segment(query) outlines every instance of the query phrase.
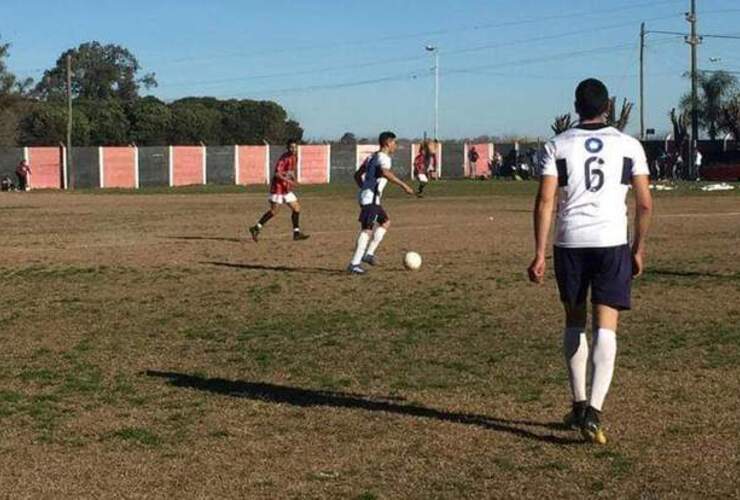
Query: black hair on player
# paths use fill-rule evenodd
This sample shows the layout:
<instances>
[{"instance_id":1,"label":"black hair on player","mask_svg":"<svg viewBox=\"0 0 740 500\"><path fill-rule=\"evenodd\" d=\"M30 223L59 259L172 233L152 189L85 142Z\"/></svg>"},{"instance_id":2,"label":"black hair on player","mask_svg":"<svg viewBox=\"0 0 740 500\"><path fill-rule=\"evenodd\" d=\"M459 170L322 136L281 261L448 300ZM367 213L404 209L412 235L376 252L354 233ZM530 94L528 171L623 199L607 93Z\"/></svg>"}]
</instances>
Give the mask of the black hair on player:
<instances>
[{"instance_id":1,"label":"black hair on player","mask_svg":"<svg viewBox=\"0 0 740 500\"><path fill-rule=\"evenodd\" d=\"M596 79L591 78L583 81L577 86L575 94L576 101L575 102L576 111L582 119L594 119L608 111L609 103L609 96L607 88L602 82Z\"/></svg>"},{"instance_id":2,"label":"black hair on player","mask_svg":"<svg viewBox=\"0 0 740 500\"><path fill-rule=\"evenodd\" d=\"M389 131L385 131L380 134L378 140L380 147L384 147L388 142L394 139L396 139L396 136L393 132Z\"/></svg>"},{"instance_id":3,"label":"black hair on player","mask_svg":"<svg viewBox=\"0 0 740 500\"><path fill-rule=\"evenodd\" d=\"M294 144L297 145L298 145L298 140L294 139L289 139L286 144L286 147L289 148L290 148L290 146Z\"/></svg>"}]
</instances>

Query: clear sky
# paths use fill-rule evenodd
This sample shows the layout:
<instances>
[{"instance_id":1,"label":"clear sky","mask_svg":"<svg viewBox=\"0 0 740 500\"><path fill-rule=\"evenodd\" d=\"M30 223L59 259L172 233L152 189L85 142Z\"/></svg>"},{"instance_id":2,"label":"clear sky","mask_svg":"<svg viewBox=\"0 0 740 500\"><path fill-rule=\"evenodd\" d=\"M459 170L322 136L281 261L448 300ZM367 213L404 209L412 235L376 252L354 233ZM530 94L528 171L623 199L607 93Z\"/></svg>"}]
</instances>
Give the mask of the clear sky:
<instances>
[{"instance_id":1,"label":"clear sky","mask_svg":"<svg viewBox=\"0 0 740 500\"><path fill-rule=\"evenodd\" d=\"M373 136L381 129L392 129L407 137L431 133L433 125L433 61L423 48L427 44L438 45L441 64L440 137L523 134L546 137L554 115L571 110L575 83L587 76L603 78L613 95L638 102L639 22L645 21L649 30L687 31L683 13L689 9L689 0L615 0L611 1L559 0L425 0L269 0L127 0L1 0L0 5L0 40L12 43L9 68L20 76L39 77L66 49L91 40L124 45L137 56L145 72L155 72L160 85L150 93L167 100L193 95L277 100L304 126L308 139L334 138L349 130L360 136ZM686 90L689 48L679 36L649 33L647 49L646 106L647 126L666 132L669 127L667 114ZM736 0L697 0L700 32L740 35L740 3ZM698 56L701 69L740 70L740 40L705 39ZM629 130L637 130L638 114L635 108Z\"/></svg>"}]
</instances>

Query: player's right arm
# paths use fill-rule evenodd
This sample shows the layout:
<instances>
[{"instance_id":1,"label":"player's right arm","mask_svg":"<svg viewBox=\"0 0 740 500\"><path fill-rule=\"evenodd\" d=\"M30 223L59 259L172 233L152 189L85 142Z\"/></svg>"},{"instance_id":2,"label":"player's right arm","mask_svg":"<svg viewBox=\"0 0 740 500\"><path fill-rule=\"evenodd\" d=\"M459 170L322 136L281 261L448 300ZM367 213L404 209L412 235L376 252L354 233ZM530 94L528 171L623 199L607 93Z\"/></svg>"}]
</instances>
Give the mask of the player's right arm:
<instances>
[{"instance_id":1,"label":"player's right arm","mask_svg":"<svg viewBox=\"0 0 740 500\"><path fill-rule=\"evenodd\" d=\"M535 255L528 269L529 280L538 284L543 282L546 268L546 250L552 219L552 215L558 188L558 182L557 169L555 161L555 147L553 142L546 144L543 156L541 177L533 215L534 223L535 249Z\"/></svg>"},{"instance_id":2,"label":"player's right arm","mask_svg":"<svg viewBox=\"0 0 740 500\"><path fill-rule=\"evenodd\" d=\"M401 187L406 193L410 195L414 195L414 190L403 181L394 174L392 170L388 169L383 169L383 175L388 181L397 185Z\"/></svg>"}]
</instances>

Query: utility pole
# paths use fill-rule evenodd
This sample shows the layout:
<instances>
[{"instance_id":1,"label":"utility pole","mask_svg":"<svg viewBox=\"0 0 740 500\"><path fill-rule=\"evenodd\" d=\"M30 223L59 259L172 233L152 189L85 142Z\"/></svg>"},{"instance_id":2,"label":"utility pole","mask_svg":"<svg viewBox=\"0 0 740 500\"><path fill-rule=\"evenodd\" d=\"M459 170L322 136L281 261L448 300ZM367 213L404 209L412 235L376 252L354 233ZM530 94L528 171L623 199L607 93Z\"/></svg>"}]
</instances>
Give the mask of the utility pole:
<instances>
[{"instance_id":1,"label":"utility pole","mask_svg":"<svg viewBox=\"0 0 740 500\"><path fill-rule=\"evenodd\" d=\"M690 24L691 27L690 36L684 40L691 46L691 138L689 146L688 171L691 178L696 178L699 172L695 172L695 159L698 142L698 103L697 90L698 82L697 59L697 48L701 41L701 37L697 36L696 30L697 26L696 0L691 0L691 12L686 14L686 19Z\"/></svg>"},{"instance_id":2,"label":"utility pole","mask_svg":"<svg viewBox=\"0 0 740 500\"><path fill-rule=\"evenodd\" d=\"M644 68L645 64L644 60L645 38L645 23L641 22L640 39L640 72L639 76L640 120L640 139L644 141L645 139L645 116L644 109L645 111L644 92Z\"/></svg>"},{"instance_id":3,"label":"utility pole","mask_svg":"<svg viewBox=\"0 0 740 500\"><path fill-rule=\"evenodd\" d=\"M70 189L74 189L74 180L72 160L72 128L73 124L72 113L72 87L71 83L72 77L72 70L71 66L72 60L71 54L68 54L66 58L66 69L67 73L66 86L68 115L67 124L66 159L67 165L68 185Z\"/></svg>"},{"instance_id":4,"label":"utility pole","mask_svg":"<svg viewBox=\"0 0 740 500\"><path fill-rule=\"evenodd\" d=\"M429 52L434 52L434 67L435 89L435 98L434 111L435 115L434 120L434 138L435 142L439 140L439 69L439 47L428 45L424 48Z\"/></svg>"}]
</instances>

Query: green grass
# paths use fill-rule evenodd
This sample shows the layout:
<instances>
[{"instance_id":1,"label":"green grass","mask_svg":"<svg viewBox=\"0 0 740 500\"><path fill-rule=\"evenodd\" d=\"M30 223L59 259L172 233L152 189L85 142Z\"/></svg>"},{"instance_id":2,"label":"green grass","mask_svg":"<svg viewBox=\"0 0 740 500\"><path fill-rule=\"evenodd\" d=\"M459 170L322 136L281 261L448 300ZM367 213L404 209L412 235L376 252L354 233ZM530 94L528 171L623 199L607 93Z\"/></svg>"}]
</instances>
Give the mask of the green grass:
<instances>
[{"instance_id":1,"label":"green grass","mask_svg":"<svg viewBox=\"0 0 740 500\"><path fill-rule=\"evenodd\" d=\"M139 427L127 427L118 430L112 433L112 437L128 443L150 447L158 447L162 445L162 440L152 431L148 429Z\"/></svg>"}]
</instances>

